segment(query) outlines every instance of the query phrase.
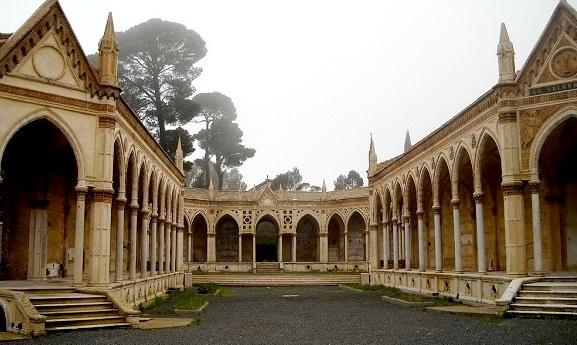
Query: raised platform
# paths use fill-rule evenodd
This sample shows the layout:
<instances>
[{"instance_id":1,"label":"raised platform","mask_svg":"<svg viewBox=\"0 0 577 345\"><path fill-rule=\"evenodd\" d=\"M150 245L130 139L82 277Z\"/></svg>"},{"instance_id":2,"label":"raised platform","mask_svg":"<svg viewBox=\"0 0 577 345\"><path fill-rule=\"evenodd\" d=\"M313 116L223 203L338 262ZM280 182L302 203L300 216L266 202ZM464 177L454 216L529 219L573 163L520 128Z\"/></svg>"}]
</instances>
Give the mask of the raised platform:
<instances>
[{"instance_id":1,"label":"raised platform","mask_svg":"<svg viewBox=\"0 0 577 345\"><path fill-rule=\"evenodd\" d=\"M190 286L203 283L213 283L225 286L319 286L328 286L341 284L360 283L361 279L360 273L259 273L187 273L185 276L185 286Z\"/></svg>"}]
</instances>

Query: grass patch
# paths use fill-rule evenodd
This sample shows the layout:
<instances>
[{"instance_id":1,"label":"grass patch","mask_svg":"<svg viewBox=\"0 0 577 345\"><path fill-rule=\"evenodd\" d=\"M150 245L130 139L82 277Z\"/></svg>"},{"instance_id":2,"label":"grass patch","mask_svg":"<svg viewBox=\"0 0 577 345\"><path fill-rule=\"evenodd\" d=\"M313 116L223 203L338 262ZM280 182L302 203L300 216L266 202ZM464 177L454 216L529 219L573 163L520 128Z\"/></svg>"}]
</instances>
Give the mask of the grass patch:
<instances>
[{"instance_id":1,"label":"grass patch","mask_svg":"<svg viewBox=\"0 0 577 345\"><path fill-rule=\"evenodd\" d=\"M206 296L198 294L196 288L191 288L181 291L170 291L167 298L156 297L148 307L140 309L146 314L153 315L162 315L175 314L174 309L185 310L194 310L200 308L207 300Z\"/></svg>"},{"instance_id":2,"label":"grass patch","mask_svg":"<svg viewBox=\"0 0 577 345\"><path fill-rule=\"evenodd\" d=\"M210 295L214 294L218 291L219 287L216 284L212 283L204 283L197 286L196 285L196 290L198 294L203 295L209 294Z\"/></svg>"},{"instance_id":3,"label":"grass patch","mask_svg":"<svg viewBox=\"0 0 577 345\"><path fill-rule=\"evenodd\" d=\"M439 305L443 305L454 304L452 298L448 297L438 297L440 298L426 296L415 294L408 293L404 292L397 288L383 286L381 285L348 284L345 284L345 286L359 290L364 291L374 292L378 292L383 295L393 298L398 299L409 302L434 302Z\"/></svg>"}]
</instances>

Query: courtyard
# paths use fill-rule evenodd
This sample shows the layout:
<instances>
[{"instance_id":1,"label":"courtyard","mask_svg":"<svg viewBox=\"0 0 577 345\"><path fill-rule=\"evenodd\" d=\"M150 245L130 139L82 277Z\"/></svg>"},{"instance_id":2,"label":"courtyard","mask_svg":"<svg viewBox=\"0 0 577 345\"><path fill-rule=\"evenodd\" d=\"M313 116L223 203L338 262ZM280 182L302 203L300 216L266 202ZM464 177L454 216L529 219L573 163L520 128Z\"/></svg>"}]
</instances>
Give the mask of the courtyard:
<instances>
[{"instance_id":1,"label":"courtyard","mask_svg":"<svg viewBox=\"0 0 577 345\"><path fill-rule=\"evenodd\" d=\"M376 293L360 293L334 286L322 287L227 288L224 296L211 298L208 306L193 324L185 327L148 330L124 329L68 332L51 334L34 339L14 343L21 344L223 344L425 344L573 344L577 338L577 320L541 319L500 318L442 314L387 303Z\"/></svg>"}]
</instances>

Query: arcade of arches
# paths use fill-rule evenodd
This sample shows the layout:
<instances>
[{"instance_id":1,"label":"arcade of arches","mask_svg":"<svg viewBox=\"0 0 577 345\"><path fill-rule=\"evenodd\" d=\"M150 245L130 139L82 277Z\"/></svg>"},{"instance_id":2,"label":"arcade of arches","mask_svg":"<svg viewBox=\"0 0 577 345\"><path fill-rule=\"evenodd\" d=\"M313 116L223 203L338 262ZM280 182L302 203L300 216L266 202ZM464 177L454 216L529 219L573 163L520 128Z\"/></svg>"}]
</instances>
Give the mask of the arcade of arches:
<instances>
[{"instance_id":1,"label":"arcade of arches","mask_svg":"<svg viewBox=\"0 0 577 345\"><path fill-rule=\"evenodd\" d=\"M369 187L331 192L298 192L274 191L266 184L248 191L221 191L184 188L182 149L178 146L175 157L168 157L121 97L117 79L118 46L110 16L99 45L98 68L90 67L57 0L48 0L13 34L0 36L0 280L64 279L78 285L115 289L125 301L134 304L144 299L147 289L180 285L186 271L251 272L264 263L285 271L369 271L371 283L397 286L407 290L444 294L492 304L499 297L513 278L550 272L577 271L577 165L573 158L577 153L577 14L564 0L559 3L541 37L521 70L515 69L513 45L503 25L498 44L498 83L455 117L398 156L379 163L372 138L369 154Z\"/></svg>"}]
</instances>

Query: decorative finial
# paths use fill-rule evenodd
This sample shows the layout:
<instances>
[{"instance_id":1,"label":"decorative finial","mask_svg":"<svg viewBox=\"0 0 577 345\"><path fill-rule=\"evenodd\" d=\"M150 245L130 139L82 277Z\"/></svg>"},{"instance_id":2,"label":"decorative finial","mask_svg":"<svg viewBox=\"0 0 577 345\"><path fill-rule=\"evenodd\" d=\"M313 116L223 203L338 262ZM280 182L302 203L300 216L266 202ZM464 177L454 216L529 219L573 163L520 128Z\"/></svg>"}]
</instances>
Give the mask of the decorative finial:
<instances>
[{"instance_id":1,"label":"decorative finial","mask_svg":"<svg viewBox=\"0 0 577 345\"><path fill-rule=\"evenodd\" d=\"M100 82L105 85L117 87L118 85L117 71L118 59L118 42L115 35L113 21L111 12L110 11L107 21L104 33L99 43L99 66Z\"/></svg>"},{"instance_id":2,"label":"decorative finial","mask_svg":"<svg viewBox=\"0 0 577 345\"><path fill-rule=\"evenodd\" d=\"M499 83L503 83L514 82L515 78L514 50L513 45L509 37L505 23L501 23L500 33L498 46L497 50L499 73Z\"/></svg>"}]
</instances>

